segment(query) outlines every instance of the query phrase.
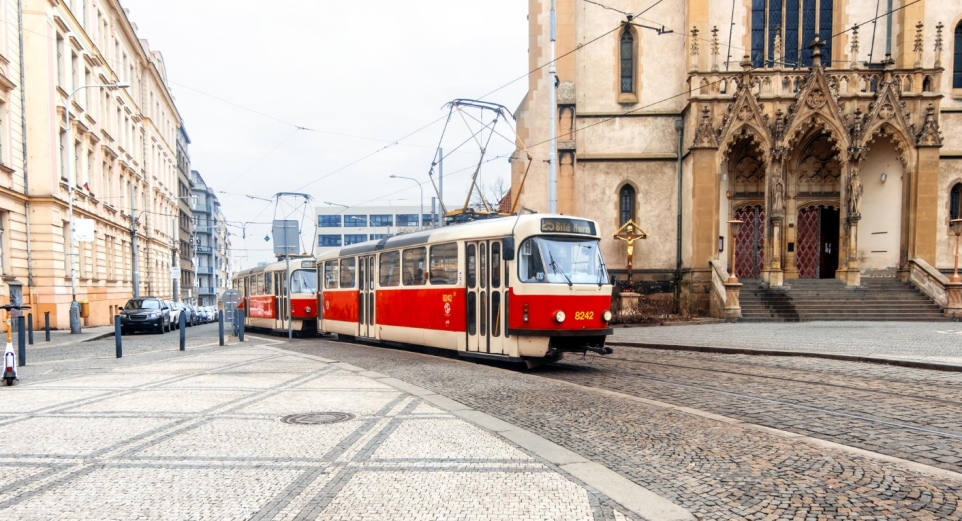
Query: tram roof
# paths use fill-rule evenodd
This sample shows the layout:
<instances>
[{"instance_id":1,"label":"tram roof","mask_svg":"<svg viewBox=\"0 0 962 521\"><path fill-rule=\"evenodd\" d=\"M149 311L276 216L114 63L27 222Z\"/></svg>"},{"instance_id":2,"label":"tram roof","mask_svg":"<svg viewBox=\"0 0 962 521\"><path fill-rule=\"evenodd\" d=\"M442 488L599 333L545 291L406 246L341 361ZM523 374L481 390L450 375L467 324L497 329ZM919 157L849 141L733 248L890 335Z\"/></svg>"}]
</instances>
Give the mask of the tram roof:
<instances>
[{"instance_id":1,"label":"tram roof","mask_svg":"<svg viewBox=\"0 0 962 521\"><path fill-rule=\"evenodd\" d=\"M358 255L372 252L402 248L425 244L431 244L461 240L468 240L507 236L511 234L517 222L517 229L529 231L536 226L540 226L541 220L547 218L572 219L595 222L584 218L554 214L527 214L519 216L515 215L479 220L401 235L392 236L384 239L360 243L328 251L318 256L317 260L324 260L345 256Z\"/></svg>"},{"instance_id":2,"label":"tram roof","mask_svg":"<svg viewBox=\"0 0 962 521\"><path fill-rule=\"evenodd\" d=\"M233 277L249 276L249 275L271 271L286 270L286 262L283 260L278 261L251 268L234 273ZM301 262L306 262L315 263L315 257L293 257L290 261L291 270L304 269Z\"/></svg>"}]
</instances>

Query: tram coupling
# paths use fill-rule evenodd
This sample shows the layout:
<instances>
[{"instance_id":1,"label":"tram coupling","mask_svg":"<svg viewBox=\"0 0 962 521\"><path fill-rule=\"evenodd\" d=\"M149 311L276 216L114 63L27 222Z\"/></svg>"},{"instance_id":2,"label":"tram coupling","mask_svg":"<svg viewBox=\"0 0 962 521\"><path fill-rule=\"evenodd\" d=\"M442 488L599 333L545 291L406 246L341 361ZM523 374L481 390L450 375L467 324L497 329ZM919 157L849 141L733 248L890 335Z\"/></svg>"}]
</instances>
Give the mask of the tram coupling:
<instances>
[{"instance_id":1,"label":"tram coupling","mask_svg":"<svg viewBox=\"0 0 962 521\"><path fill-rule=\"evenodd\" d=\"M608 355L613 353L612 348L605 346L594 346L588 345L590 346L586 346L586 350L594 352L600 355Z\"/></svg>"}]
</instances>

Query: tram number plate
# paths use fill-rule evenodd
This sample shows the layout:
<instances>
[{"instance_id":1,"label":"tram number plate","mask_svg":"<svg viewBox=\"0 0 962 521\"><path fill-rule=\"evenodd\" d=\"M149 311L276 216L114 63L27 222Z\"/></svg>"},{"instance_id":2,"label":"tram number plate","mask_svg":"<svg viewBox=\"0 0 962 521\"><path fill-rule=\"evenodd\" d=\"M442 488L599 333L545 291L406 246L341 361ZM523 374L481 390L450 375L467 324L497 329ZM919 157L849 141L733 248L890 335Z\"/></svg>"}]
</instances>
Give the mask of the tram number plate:
<instances>
[{"instance_id":1,"label":"tram number plate","mask_svg":"<svg viewBox=\"0 0 962 521\"><path fill-rule=\"evenodd\" d=\"M574 320L579 321L594 320L594 312L588 311L579 311L574 313Z\"/></svg>"}]
</instances>

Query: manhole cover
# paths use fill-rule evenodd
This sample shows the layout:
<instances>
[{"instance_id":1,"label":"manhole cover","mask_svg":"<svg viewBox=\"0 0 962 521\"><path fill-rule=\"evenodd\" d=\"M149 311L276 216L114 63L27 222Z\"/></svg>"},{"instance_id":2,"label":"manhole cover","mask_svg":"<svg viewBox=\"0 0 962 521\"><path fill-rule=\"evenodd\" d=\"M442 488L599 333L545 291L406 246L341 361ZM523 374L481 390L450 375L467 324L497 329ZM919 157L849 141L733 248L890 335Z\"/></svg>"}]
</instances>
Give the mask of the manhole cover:
<instances>
[{"instance_id":1,"label":"manhole cover","mask_svg":"<svg viewBox=\"0 0 962 521\"><path fill-rule=\"evenodd\" d=\"M337 423L351 420L355 418L353 414L342 412L316 412L312 413L306 413L289 415L280 419L283 423L295 425L317 425Z\"/></svg>"}]
</instances>

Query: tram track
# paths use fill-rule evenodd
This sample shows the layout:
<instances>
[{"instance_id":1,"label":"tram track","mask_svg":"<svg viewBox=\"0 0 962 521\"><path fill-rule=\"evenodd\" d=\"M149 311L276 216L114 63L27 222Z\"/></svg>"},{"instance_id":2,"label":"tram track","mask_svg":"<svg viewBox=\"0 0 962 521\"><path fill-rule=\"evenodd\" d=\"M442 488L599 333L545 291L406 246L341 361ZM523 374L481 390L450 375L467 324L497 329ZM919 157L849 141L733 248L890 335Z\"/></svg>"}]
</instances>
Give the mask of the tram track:
<instances>
[{"instance_id":1,"label":"tram track","mask_svg":"<svg viewBox=\"0 0 962 521\"><path fill-rule=\"evenodd\" d=\"M902 398L913 399L928 402L937 402L962 408L962 401L954 401L941 398L899 393L895 392L839 384L792 378L762 375L736 371L708 368L693 366L641 360L635 360L617 357L606 356L602 359L595 357L596 360L625 362L635 364L655 365L687 370L735 375L744 377L796 383L800 384L835 388Z\"/></svg>"},{"instance_id":2,"label":"tram track","mask_svg":"<svg viewBox=\"0 0 962 521\"><path fill-rule=\"evenodd\" d=\"M628 371L617 371L627 377L660 385L664 385L686 390L737 398L739 399L791 408L796 410L820 414L925 434L947 439L962 441L962 433L949 432L924 425L918 425L885 419L870 415L853 413L830 408L765 397L703 385L684 383L643 375ZM583 371L588 367L568 362L561 362L548 366L572 370ZM610 358L606 357L606 361L628 362L634 364L647 364L667 366L674 364L656 363L620 358ZM709 369L679 366L673 366L682 369L695 370L707 372L724 372L744 376L763 378L759 376L729 371L714 371ZM830 384L792 379L782 379L796 383L819 385L833 387L840 387L834 384ZM908 396L897 393L889 393L890 396L920 400L931 402L937 400L915 396ZM552 379L567 380L561 375L542 374L547 378ZM852 390L862 392L871 391L861 388L848 388ZM962 406L959 402L944 401L954 406ZM601 388L606 387L593 384L586 385ZM625 390L611 388L619 393ZM692 406L689 404L676 404L675 405ZM771 377L777 381L779 377ZM876 394L885 394L883 391Z\"/></svg>"}]
</instances>

